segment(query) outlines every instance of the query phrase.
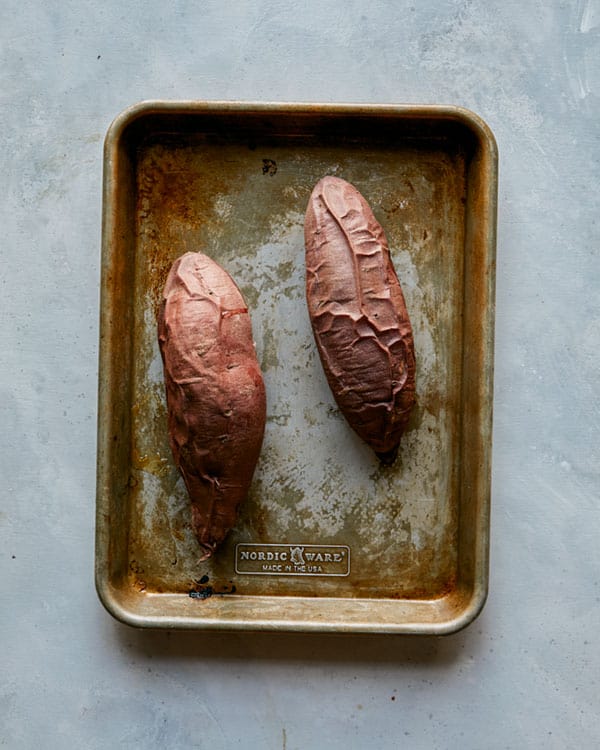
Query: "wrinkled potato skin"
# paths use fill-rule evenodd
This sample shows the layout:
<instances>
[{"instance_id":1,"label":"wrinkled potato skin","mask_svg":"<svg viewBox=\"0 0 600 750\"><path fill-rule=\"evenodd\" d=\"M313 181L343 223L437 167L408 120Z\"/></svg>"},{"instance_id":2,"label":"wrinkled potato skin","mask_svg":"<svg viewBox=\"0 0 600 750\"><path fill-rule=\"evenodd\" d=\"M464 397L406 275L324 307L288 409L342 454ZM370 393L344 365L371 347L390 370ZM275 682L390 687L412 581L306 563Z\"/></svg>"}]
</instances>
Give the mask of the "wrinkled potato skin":
<instances>
[{"instance_id":1,"label":"wrinkled potato skin","mask_svg":"<svg viewBox=\"0 0 600 750\"><path fill-rule=\"evenodd\" d=\"M226 271L204 254L188 253L175 261L167 278L158 318L159 345L163 361L168 414L169 439L175 462L183 478L191 500L193 529L202 549L202 559L210 557L236 522L239 506L246 497L261 449L266 419L265 389L255 351L249 314L241 292Z\"/></svg>"},{"instance_id":2,"label":"wrinkled potato skin","mask_svg":"<svg viewBox=\"0 0 600 750\"><path fill-rule=\"evenodd\" d=\"M316 185L311 195L305 216L306 290L309 313L318 351L332 392L340 409L351 426L366 443L372 447L384 463L393 463L401 437L406 428L415 399L415 379L416 369L412 329L401 287L392 263L384 231L364 198L353 185L339 178L326 176Z\"/></svg>"}]
</instances>

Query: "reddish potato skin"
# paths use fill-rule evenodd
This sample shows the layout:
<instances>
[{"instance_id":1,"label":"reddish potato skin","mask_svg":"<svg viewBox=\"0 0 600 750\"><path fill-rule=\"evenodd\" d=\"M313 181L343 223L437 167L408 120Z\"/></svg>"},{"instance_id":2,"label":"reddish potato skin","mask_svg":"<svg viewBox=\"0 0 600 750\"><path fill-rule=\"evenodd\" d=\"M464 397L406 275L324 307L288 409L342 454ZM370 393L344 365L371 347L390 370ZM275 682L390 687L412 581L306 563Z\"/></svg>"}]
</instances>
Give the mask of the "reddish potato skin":
<instances>
[{"instance_id":1,"label":"reddish potato skin","mask_svg":"<svg viewBox=\"0 0 600 750\"><path fill-rule=\"evenodd\" d=\"M202 550L202 560L210 557L236 522L239 508L247 494L261 449L266 419L266 402L265 389L254 346L250 318L241 292L226 271L203 253L187 253L175 261L168 275L158 316L158 339L164 367L170 444L176 465L182 475L191 500L192 525Z\"/></svg>"},{"instance_id":2,"label":"reddish potato skin","mask_svg":"<svg viewBox=\"0 0 600 750\"><path fill-rule=\"evenodd\" d=\"M317 346L327 379L338 406L351 426L364 441L372 447L383 463L390 464L395 460L401 437L406 428L415 399L415 381L416 367L412 329L401 287L392 263L384 231L364 198L354 186L339 178L328 176L318 182L310 197L305 217L306 293L309 313Z\"/></svg>"}]
</instances>

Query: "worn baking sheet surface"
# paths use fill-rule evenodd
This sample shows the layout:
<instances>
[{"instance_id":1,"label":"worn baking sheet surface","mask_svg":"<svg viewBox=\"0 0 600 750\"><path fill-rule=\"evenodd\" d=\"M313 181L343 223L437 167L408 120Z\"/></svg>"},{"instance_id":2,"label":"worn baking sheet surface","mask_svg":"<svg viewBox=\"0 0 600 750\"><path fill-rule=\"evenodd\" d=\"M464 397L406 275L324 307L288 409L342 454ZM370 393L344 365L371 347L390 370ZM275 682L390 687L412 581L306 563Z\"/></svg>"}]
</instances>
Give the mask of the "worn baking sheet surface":
<instances>
[{"instance_id":1,"label":"worn baking sheet surface","mask_svg":"<svg viewBox=\"0 0 600 750\"><path fill-rule=\"evenodd\" d=\"M116 616L139 625L445 632L466 623L483 604L487 582L495 154L491 137L477 119L453 108L316 108L203 104L175 105L147 104L125 113L108 134L106 156L99 464L97 578L100 595ZM162 368L156 337L156 311L168 269L175 258L187 251L203 251L224 266L238 283L248 303L268 398L267 429L252 488L238 523L215 558L201 563L190 525L188 497L169 450ZM345 178L362 192L385 230L415 332L418 401L394 467L384 468L343 420L329 391L315 347L306 310L303 229L304 212L313 185L327 173Z\"/></svg>"}]
</instances>

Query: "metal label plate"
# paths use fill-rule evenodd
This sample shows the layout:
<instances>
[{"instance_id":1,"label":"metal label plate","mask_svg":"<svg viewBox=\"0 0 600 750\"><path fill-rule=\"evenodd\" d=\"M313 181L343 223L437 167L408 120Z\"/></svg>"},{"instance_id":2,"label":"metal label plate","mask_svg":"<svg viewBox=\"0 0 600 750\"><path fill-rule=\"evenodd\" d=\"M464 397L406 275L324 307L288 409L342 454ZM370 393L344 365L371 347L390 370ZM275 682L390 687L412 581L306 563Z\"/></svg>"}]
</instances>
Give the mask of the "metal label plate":
<instances>
[{"instance_id":1,"label":"metal label plate","mask_svg":"<svg viewBox=\"0 0 600 750\"><path fill-rule=\"evenodd\" d=\"M262 575L307 576L348 576L350 572L350 547L341 545L284 544L241 544L235 546L235 572L239 574Z\"/></svg>"}]
</instances>

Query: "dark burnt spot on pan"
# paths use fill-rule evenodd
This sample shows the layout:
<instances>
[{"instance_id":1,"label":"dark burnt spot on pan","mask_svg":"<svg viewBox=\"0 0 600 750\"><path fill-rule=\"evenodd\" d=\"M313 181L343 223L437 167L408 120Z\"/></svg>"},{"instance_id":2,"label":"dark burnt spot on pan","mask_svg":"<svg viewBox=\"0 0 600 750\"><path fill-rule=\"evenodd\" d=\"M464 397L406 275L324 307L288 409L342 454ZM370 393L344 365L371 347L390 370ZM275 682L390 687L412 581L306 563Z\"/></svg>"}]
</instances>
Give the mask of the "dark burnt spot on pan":
<instances>
[{"instance_id":1,"label":"dark burnt spot on pan","mask_svg":"<svg viewBox=\"0 0 600 750\"><path fill-rule=\"evenodd\" d=\"M141 575L145 572L143 567L138 563L136 559L132 559L129 564L129 568L131 572L137 575Z\"/></svg>"},{"instance_id":2,"label":"dark burnt spot on pan","mask_svg":"<svg viewBox=\"0 0 600 750\"><path fill-rule=\"evenodd\" d=\"M277 173L277 162L273 159L267 158L263 158L262 161L263 166L262 167L262 171L263 175L268 175L272 177Z\"/></svg>"},{"instance_id":3,"label":"dark burnt spot on pan","mask_svg":"<svg viewBox=\"0 0 600 750\"><path fill-rule=\"evenodd\" d=\"M189 597L193 599L200 599L202 600L210 598L214 592L212 585L198 589L191 589L189 592Z\"/></svg>"},{"instance_id":4,"label":"dark burnt spot on pan","mask_svg":"<svg viewBox=\"0 0 600 750\"><path fill-rule=\"evenodd\" d=\"M224 595L233 594L236 592L236 588L230 580L229 585L225 585L218 587L211 585L207 585L209 581L209 575L204 575L199 579L194 581L195 586L188 591L188 596L193 599L205 600L215 595Z\"/></svg>"}]
</instances>

